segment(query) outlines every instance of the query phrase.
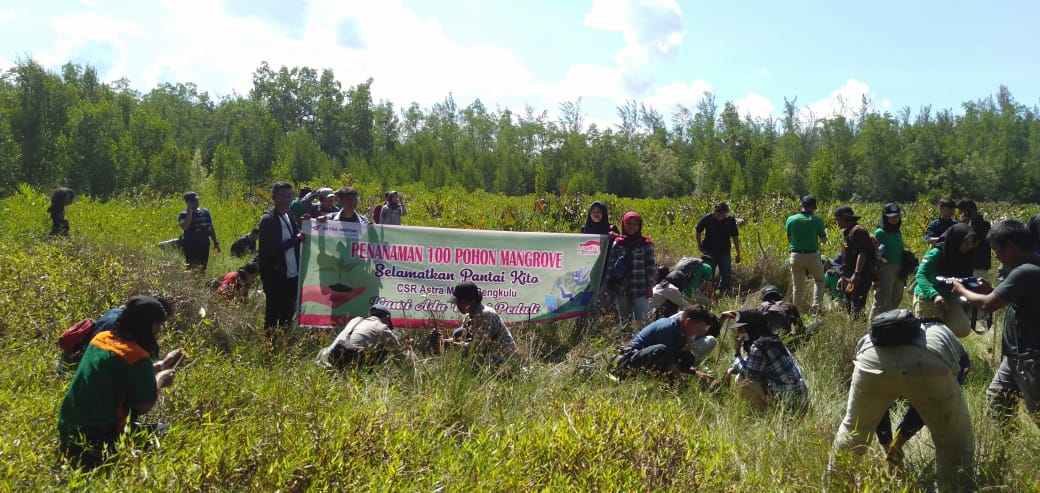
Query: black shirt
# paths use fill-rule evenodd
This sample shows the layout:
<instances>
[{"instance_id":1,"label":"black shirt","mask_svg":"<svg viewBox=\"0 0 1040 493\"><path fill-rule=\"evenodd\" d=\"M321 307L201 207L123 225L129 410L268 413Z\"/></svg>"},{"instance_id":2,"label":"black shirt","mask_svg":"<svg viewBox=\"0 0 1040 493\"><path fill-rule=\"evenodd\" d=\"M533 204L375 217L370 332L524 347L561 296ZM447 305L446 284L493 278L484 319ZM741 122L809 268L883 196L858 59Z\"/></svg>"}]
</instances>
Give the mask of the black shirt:
<instances>
[{"instance_id":1,"label":"black shirt","mask_svg":"<svg viewBox=\"0 0 1040 493\"><path fill-rule=\"evenodd\" d=\"M700 246L702 251L707 254L725 255L729 253L731 246L731 238L739 235L735 217L728 216L721 221L717 220L712 212L701 218L697 224L696 229L696 233L706 232L703 238Z\"/></svg>"},{"instance_id":2,"label":"black shirt","mask_svg":"<svg viewBox=\"0 0 1040 493\"><path fill-rule=\"evenodd\" d=\"M1004 356L1013 357L1030 350L1040 350L1040 267L1031 263L1026 263L1013 269L1004 281L995 288L996 295L1007 301L1008 305L1005 316L1002 350ZM1034 257L1033 262L1040 262L1040 259Z\"/></svg>"},{"instance_id":3,"label":"black shirt","mask_svg":"<svg viewBox=\"0 0 1040 493\"><path fill-rule=\"evenodd\" d=\"M976 235L976 239L979 243L973 251L975 269L984 269L989 270L991 267L991 251L989 243L986 238L991 228L991 224L980 216L977 216L968 223L972 228Z\"/></svg>"}]
</instances>

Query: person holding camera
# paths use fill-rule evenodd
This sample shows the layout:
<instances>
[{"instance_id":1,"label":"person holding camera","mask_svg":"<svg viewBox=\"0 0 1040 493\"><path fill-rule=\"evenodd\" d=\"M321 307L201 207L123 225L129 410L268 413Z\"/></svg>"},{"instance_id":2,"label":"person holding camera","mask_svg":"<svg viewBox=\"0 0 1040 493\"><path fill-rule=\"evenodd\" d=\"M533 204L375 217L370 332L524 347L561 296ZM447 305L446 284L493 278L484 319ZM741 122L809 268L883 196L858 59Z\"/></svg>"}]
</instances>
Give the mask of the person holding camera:
<instances>
[{"instance_id":1,"label":"person holding camera","mask_svg":"<svg viewBox=\"0 0 1040 493\"><path fill-rule=\"evenodd\" d=\"M385 202L380 207L378 214L372 213L374 223L388 225L402 225L401 217L407 215L407 209L403 201L403 197L396 191L389 191L384 194Z\"/></svg>"},{"instance_id":2,"label":"person holding camera","mask_svg":"<svg viewBox=\"0 0 1040 493\"><path fill-rule=\"evenodd\" d=\"M993 290L983 279L980 283L982 293L970 289L958 281L953 281L953 293L964 297L967 301L989 313L1008 306L1004 321L1001 362L987 390L990 410L1002 425L1009 426L1019 401L1024 401L1027 412L1036 424L1040 427L1040 257L1035 252L1037 241L1023 223L1013 220L1005 220L993 227L987 237L994 254L1008 272L1008 276Z\"/></svg>"},{"instance_id":3,"label":"person holding camera","mask_svg":"<svg viewBox=\"0 0 1040 493\"><path fill-rule=\"evenodd\" d=\"M972 277L975 256L972 252L978 243L976 234L968 224L959 223L952 226L940 237L935 246L926 253L919 265L916 275L916 285L914 291L914 313L916 317L941 319L957 337L963 338L971 333L971 323L958 297L952 290L952 285L945 282L939 282L939 278Z\"/></svg>"},{"instance_id":4,"label":"person holding camera","mask_svg":"<svg viewBox=\"0 0 1040 493\"><path fill-rule=\"evenodd\" d=\"M175 366L187 355L183 349L173 350L158 362L159 348L156 338L163 323L173 314L168 304L153 296L135 296L130 298L117 318L111 330L98 333L90 342L65 393L58 416L59 447L62 454L76 466L92 469L102 464L113 450L131 417L146 413L153 408L158 398L158 390L173 384Z\"/></svg>"},{"instance_id":5,"label":"person holding camera","mask_svg":"<svg viewBox=\"0 0 1040 493\"><path fill-rule=\"evenodd\" d=\"M178 216L178 223L182 229L181 246L184 254L187 269L197 268L204 272L208 263L210 239L212 238L214 252L219 254L220 248L213 225L213 221L208 209L199 207L199 195L195 192L186 192L183 197L187 207Z\"/></svg>"}]
</instances>

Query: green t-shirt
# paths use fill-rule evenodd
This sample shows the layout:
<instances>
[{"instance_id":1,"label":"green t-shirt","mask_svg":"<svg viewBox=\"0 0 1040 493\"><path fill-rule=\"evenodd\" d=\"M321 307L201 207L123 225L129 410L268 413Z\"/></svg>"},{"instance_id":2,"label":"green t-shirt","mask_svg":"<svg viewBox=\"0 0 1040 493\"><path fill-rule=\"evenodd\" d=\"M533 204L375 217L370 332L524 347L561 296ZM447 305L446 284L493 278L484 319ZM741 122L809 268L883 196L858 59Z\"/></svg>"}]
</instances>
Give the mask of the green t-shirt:
<instances>
[{"instance_id":1,"label":"green t-shirt","mask_svg":"<svg viewBox=\"0 0 1040 493\"><path fill-rule=\"evenodd\" d=\"M944 288L941 292L935 285L936 279L941 273L941 249L933 247L926 252L919 265L915 278L916 282L915 284L914 295L919 296L925 300L930 301L941 294L945 302L950 303L957 302L957 297L950 290Z\"/></svg>"},{"instance_id":2,"label":"green t-shirt","mask_svg":"<svg viewBox=\"0 0 1040 493\"><path fill-rule=\"evenodd\" d=\"M87 349L67 390L59 412L58 427L60 437L64 442L73 439L80 433L90 438L118 435L125 425L130 409L138 405L154 401L157 397L157 388L151 360L147 352L137 344L119 339L111 332L103 331L93 338Z\"/></svg>"},{"instance_id":3,"label":"green t-shirt","mask_svg":"<svg viewBox=\"0 0 1040 493\"><path fill-rule=\"evenodd\" d=\"M884 244L884 251L882 257L888 264L900 264L902 260L902 254L904 250L904 242L901 232L890 233L879 227L873 234L878 239L879 248Z\"/></svg>"},{"instance_id":4,"label":"green t-shirt","mask_svg":"<svg viewBox=\"0 0 1040 493\"><path fill-rule=\"evenodd\" d=\"M787 218L785 228L790 241L790 247L791 251L809 252L818 252L820 248L820 238L826 238L826 229L824 223L821 218L815 215L800 212Z\"/></svg>"},{"instance_id":5,"label":"green t-shirt","mask_svg":"<svg viewBox=\"0 0 1040 493\"><path fill-rule=\"evenodd\" d=\"M692 280L685 285L683 292L685 297L690 298L696 290L700 288L705 280L712 281L714 272L710 265L702 263L695 273Z\"/></svg>"}]
</instances>

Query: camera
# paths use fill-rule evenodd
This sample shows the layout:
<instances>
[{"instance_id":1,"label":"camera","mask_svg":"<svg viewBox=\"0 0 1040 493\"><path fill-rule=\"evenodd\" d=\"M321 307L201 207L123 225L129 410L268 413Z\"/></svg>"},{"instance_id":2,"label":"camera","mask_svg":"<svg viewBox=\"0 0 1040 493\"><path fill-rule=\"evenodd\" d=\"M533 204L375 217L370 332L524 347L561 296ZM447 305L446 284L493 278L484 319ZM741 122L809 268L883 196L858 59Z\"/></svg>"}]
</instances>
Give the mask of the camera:
<instances>
[{"instance_id":1,"label":"camera","mask_svg":"<svg viewBox=\"0 0 1040 493\"><path fill-rule=\"evenodd\" d=\"M954 281L961 283L965 288L971 291L979 291L981 287L980 279L975 277L951 277L937 276L936 279L937 284L952 288Z\"/></svg>"}]
</instances>

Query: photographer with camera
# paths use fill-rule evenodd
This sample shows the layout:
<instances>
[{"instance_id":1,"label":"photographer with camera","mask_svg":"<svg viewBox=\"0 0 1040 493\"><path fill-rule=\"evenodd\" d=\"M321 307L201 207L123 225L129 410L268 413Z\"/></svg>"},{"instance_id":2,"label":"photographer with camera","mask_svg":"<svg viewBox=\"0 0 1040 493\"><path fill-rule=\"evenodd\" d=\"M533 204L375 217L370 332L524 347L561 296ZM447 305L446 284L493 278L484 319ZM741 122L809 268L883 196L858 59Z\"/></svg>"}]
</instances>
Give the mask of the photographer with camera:
<instances>
[{"instance_id":1,"label":"photographer with camera","mask_svg":"<svg viewBox=\"0 0 1040 493\"><path fill-rule=\"evenodd\" d=\"M953 285L947 278L971 278L973 273L974 257L973 250L978 243L975 233L969 225L962 223L957 223L940 236L935 246L926 253L917 270L914 303L914 313L916 317L941 319L957 337L962 338L971 333L971 323L957 295L952 291Z\"/></svg>"},{"instance_id":2,"label":"photographer with camera","mask_svg":"<svg viewBox=\"0 0 1040 493\"><path fill-rule=\"evenodd\" d=\"M1024 400L1026 409L1035 423L1040 427L1040 257L1036 253L1037 240L1021 222L1006 219L993 227L987 237L994 254L1009 273L1003 282L991 290L987 283L983 282L979 293L954 280L953 291L975 306L989 313L1008 306L1004 322L1001 363L987 390L990 409L996 419L1005 427L1009 426L1019 400Z\"/></svg>"}]
</instances>

